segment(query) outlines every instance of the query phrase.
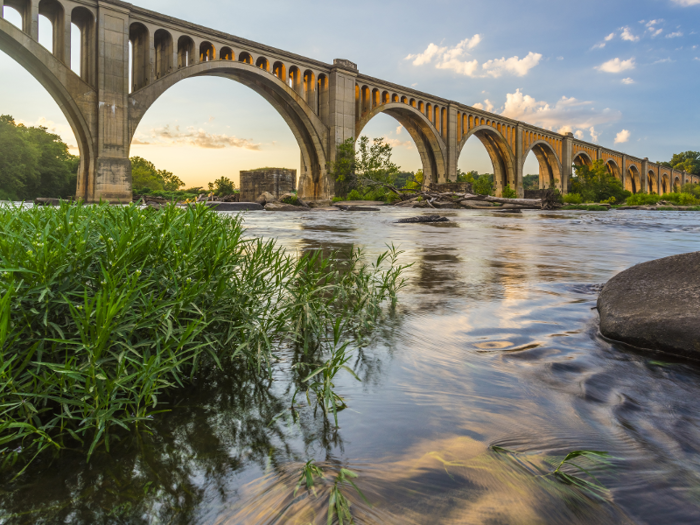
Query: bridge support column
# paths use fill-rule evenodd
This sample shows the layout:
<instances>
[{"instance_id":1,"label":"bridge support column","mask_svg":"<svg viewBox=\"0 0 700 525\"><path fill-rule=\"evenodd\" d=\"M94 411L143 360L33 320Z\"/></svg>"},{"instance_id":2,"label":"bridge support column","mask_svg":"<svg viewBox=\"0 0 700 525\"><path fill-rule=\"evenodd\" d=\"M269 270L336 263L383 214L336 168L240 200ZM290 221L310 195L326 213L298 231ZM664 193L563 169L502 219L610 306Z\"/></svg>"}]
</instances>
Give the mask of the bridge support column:
<instances>
[{"instance_id":1,"label":"bridge support column","mask_svg":"<svg viewBox=\"0 0 700 525\"><path fill-rule=\"evenodd\" d=\"M355 88L357 73L357 66L350 61L339 59L334 59L334 67L331 71L329 81L329 154L329 163L334 163L337 158L337 147L349 138L355 139L356 120L355 109L356 105L355 98ZM331 191L334 195L335 181L331 181Z\"/></svg>"},{"instance_id":2,"label":"bridge support column","mask_svg":"<svg viewBox=\"0 0 700 525\"><path fill-rule=\"evenodd\" d=\"M523 173L525 158L524 158L523 135L523 130L521 124L516 124L515 150L515 189L518 198L524 198L524 173Z\"/></svg>"},{"instance_id":3,"label":"bridge support column","mask_svg":"<svg viewBox=\"0 0 700 525\"><path fill-rule=\"evenodd\" d=\"M38 41L38 27L39 5L39 0L32 0L27 6L27 12L25 16L25 27L24 31L30 35L33 40Z\"/></svg>"},{"instance_id":4,"label":"bridge support column","mask_svg":"<svg viewBox=\"0 0 700 525\"><path fill-rule=\"evenodd\" d=\"M641 178L641 192L645 194L649 193L648 181L649 173L649 158L644 158L642 162L641 170L642 172L640 176Z\"/></svg>"},{"instance_id":5,"label":"bridge support column","mask_svg":"<svg viewBox=\"0 0 700 525\"><path fill-rule=\"evenodd\" d=\"M626 189L627 173L627 156L623 154L622 157L621 176L621 180L623 188L624 189Z\"/></svg>"},{"instance_id":6,"label":"bridge support column","mask_svg":"<svg viewBox=\"0 0 700 525\"><path fill-rule=\"evenodd\" d=\"M445 180L440 182L456 182L457 178L458 150L458 124L457 120L458 116L458 112L456 107L451 104L448 106L447 117L447 171L445 174Z\"/></svg>"},{"instance_id":7,"label":"bridge support column","mask_svg":"<svg viewBox=\"0 0 700 525\"><path fill-rule=\"evenodd\" d=\"M84 194L78 195L88 202L108 201L113 202L131 202L132 198L131 164L128 157L129 149L128 117L129 41L129 10L101 3L98 10L98 37L95 43L97 58L97 121L93 136L95 140L94 149L96 157L83 168L89 171L86 178L88 182L83 189Z\"/></svg>"},{"instance_id":8,"label":"bridge support column","mask_svg":"<svg viewBox=\"0 0 700 525\"><path fill-rule=\"evenodd\" d=\"M572 132L567 133L562 142L562 156L561 160L562 164L560 185L562 194L568 194L570 183L572 177L573 153L573 146L574 138Z\"/></svg>"}]
</instances>

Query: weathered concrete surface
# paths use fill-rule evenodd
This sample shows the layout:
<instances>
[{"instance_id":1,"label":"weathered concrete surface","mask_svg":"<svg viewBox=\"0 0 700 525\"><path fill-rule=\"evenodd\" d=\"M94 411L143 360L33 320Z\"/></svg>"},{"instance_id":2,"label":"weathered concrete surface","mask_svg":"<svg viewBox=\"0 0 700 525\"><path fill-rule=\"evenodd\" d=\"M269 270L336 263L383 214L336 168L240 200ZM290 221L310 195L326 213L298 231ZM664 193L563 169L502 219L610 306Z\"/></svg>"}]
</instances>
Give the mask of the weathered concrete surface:
<instances>
[{"instance_id":1,"label":"weathered concrete surface","mask_svg":"<svg viewBox=\"0 0 700 525\"><path fill-rule=\"evenodd\" d=\"M700 359L700 251L642 263L618 274L605 285L598 299L601 333L608 338L643 348L660 350L677 355Z\"/></svg>"},{"instance_id":2,"label":"weathered concrete surface","mask_svg":"<svg viewBox=\"0 0 700 525\"><path fill-rule=\"evenodd\" d=\"M258 169L240 172L240 186L241 200L248 201L254 201L262 194L267 193L274 196L278 201L283 194L294 191L296 187L297 174L295 169L269 168ZM273 202L271 199L266 202Z\"/></svg>"},{"instance_id":3,"label":"weathered concrete surface","mask_svg":"<svg viewBox=\"0 0 700 525\"><path fill-rule=\"evenodd\" d=\"M232 211L260 211L264 209L260 204L256 203L246 202L233 202L227 203L211 202L207 202L206 205L211 208L217 211L225 212Z\"/></svg>"}]
</instances>

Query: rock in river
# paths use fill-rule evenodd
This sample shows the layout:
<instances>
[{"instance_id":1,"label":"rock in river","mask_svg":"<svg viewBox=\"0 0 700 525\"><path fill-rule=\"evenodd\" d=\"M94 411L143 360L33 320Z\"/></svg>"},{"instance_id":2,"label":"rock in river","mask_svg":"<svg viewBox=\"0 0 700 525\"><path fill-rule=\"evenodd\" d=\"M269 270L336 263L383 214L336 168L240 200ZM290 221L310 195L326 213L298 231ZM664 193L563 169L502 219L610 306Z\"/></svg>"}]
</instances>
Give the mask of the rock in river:
<instances>
[{"instance_id":1,"label":"rock in river","mask_svg":"<svg viewBox=\"0 0 700 525\"><path fill-rule=\"evenodd\" d=\"M610 280L601 291L598 301L601 333L606 337L638 347L657 350L700 360L700 251L642 263L620 273Z\"/></svg>"},{"instance_id":2,"label":"rock in river","mask_svg":"<svg viewBox=\"0 0 700 525\"><path fill-rule=\"evenodd\" d=\"M421 223L444 222L449 222L449 218L437 215L428 215L426 216L420 216L403 219L396 222L399 223Z\"/></svg>"}]
</instances>

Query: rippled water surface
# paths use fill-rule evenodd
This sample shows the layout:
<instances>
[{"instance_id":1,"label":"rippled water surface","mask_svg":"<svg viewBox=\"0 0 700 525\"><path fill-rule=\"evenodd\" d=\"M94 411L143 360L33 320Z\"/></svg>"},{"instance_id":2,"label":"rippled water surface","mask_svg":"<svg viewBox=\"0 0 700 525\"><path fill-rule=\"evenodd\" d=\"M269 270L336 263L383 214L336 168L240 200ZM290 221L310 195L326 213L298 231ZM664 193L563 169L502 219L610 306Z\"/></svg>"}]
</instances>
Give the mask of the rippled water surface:
<instances>
[{"instance_id":1,"label":"rippled water surface","mask_svg":"<svg viewBox=\"0 0 700 525\"><path fill-rule=\"evenodd\" d=\"M225 379L196 387L178 397L172 412L155 423L153 436L135 437L85 464L80 455L63 457L0 495L4 523L325 523L327 490L314 498L302 492L292 497L301 465L310 457L329 470L343 465L360 475L357 481L371 505L349 493L358 524L645 523L700 523L700 367L661 356L644 354L610 344L599 336L595 304L600 286L618 272L643 261L699 249L700 214L671 212L530 212L510 214L466 210L445 212L452 222L440 224L394 224L398 218L415 215L416 210L383 209L379 212L249 213L245 220L251 234L276 238L290 250L363 248L376 255L390 242L405 251L401 262L412 263L396 315L386 321L373 343L352 362L362 382L343 375L338 385L350 408L341 413L338 432L304 409L298 422L274 417L289 404L289 385L274 381L269 389L241 389ZM605 450L613 456L612 467L596 475L610 491L598 500L544 475L572 449ZM506 455L492 451L492 444L515 451Z\"/></svg>"}]
</instances>

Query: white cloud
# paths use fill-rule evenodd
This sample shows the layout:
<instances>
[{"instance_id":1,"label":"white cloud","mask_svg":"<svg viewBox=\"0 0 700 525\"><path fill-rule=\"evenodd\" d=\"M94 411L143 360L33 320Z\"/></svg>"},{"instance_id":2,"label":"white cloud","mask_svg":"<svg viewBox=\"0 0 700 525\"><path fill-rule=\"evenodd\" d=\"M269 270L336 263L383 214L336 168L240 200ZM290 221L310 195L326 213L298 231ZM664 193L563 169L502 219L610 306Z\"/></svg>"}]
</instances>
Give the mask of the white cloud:
<instances>
[{"instance_id":1,"label":"white cloud","mask_svg":"<svg viewBox=\"0 0 700 525\"><path fill-rule=\"evenodd\" d=\"M616 58L606 62L600 66L594 68L603 72L614 73L618 73L626 70L630 70L636 68L635 58L633 58L623 61L618 58Z\"/></svg>"},{"instance_id":2,"label":"white cloud","mask_svg":"<svg viewBox=\"0 0 700 525\"><path fill-rule=\"evenodd\" d=\"M612 33L611 33L607 36L606 36L604 40L607 42L611 41L615 36L615 32L614 32Z\"/></svg>"},{"instance_id":3,"label":"white cloud","mask_svg":"<svg viewBox=\"0 0 700 525\"><path fill-rule=\"evenodd\" d=\"M477 34L462 41L454 47L441 47L431 43L422 54L408 54L405 60L411 60L416 67L434 62L437 69L450 70L462 75L472 77L480 77L491 76L497 78L507 72L517 76L524 76L534 67L538 65L543 55L531 52L521 60L517 56L505 59L490 60L480 66L479 61L475 59L468 60L468 51L474 49L482 40L481 35Z\"/></svg>"},{"instance_id":4,"label":"white cloud","mask_svg":"<svg viewBox=\"0 0 700 525\"><path fill-rule=\"evenodd\" d=\"M700 57L696 57L692 60L699 61L700 61Z\"/></svg>"},{"instance_id":5,"label":"white cloud","mask_svg":"<svg viewBox=\"0 0 700 525\"><path fill-rule=\"evenodd\" d=\"M628 27L624 27L620 29L622 30L621 37L623 40L628 41L635 42L639 40L639 37L632 34L630 28Z\"/></svg>"},{"instance_id":6,"label":"white cloud","mask_svg":"<svg viewBox=\"0 0 700 525\"><path fill-rule=\"evenodd\" d=\"M656 61L652 63L652 65L664 63L672 63L676 61L672 60L669 56L669 58L661 59Z\"/></svg>"},{"instance_id":7,"label":"white cloud","mask_svg":"<svg viewBox=\"0 0 700 525\"><path fill-rule=\"evenodd\" d=\"M662 19L654 19L645 24L647 28L653 28L653 26L657 25L665 21ZM639 22L641 23L645 22L643 21Z\"/></svg>"},{"instance_id":8,"label":"white cloud","mask_svg":"<svg viewBox=\"0 0 700 525\"><path fill-rule=\"evenodd\" d=\"M413 60L413 65L417 66L424 65L431 62L434 58L443 54L447 49L447 47L439 47L433 43L430 43L426 50L423 53L414 55L410 54L406 57L406 60Z\"/></svg>"},{"instance_id":9,"label":"white cloud","mask_svg":"<svg viewBox=\"0 0 700 525\"><path fill-rule=\"evenodd\" d=\"M388 137L384 137L384 143L389 144L392 148L396 148L401 147L409 150L413 149L413 140L401 141L401 140Z\"/></svg>"},{"instance_id":10,"label":"white cloud","mask_svg":"<svg viewBox=\"0 0 700 525\"><path fill-rule=\"evenodd\" d=\"M488 112L493 112L494 106L487 98L484 103L486 104L478 103L473 106L474 107L478 109L483 110L484 110Z\"/></svg>"},{"instance_id":11,"label":"white cloud","mask_svg":"<svg viewBox=\"0 0 700 525\"><path fill-rule=\"evenodd\" d=\"M628 142L628 141L630 137L630 133L628 130L624 129L622 131L617 134L615 139L614 142L616 144L624 143Z\"/></svg>"},{"instance_id":12,"label":"white cloud","mask_svg":"<svg viewBox=\"0 0 700 525\"><path fill-rule=\"evenodd\" d=\"M681 6L686 7L696 5L700 5L700 0L671 0L675 3Z\"/></svg>"},{"instance_id":13,"label":"white cloud","mask_svg":"<svg viewBox=\"0 0 700 525\"><path fill-rule=\"evenodd\" d=\"M636 82L631 78L629 77L621 80L622 83L628 85L633 84Z\"/></svg>"},{"instance_id":14,"label":"white cloud","mask_svg":"<svg viewBox=\"0 0 700 525\"><path fill-rule=\"evenodd\" d=\"M603 111L595 111L592 107L592 102L563 97L553 106L543 101L538 101L534 98L524 94L518 89L515 93L507 94L506 101L501 114L507 117L523 121L552 130L562 130L567 133L576 130L584 130L596 125L604 124L619 120L621 117L620 113L607 109Z\"/></svg>"},{"instance_id":15,"label":"white cloud","mask_svg":"<svg viewBox=\"0 0 700 525\"><path fill-rule=\"evenodd\" d=\"M582 140L584 139L584 132L581 130L577 130L574 134L577 139Z\"/></svg>"},{"instance_id":16,"label":"white cloud","mask_svg":"<svg viewBox=\"0 0 700 525\"><path fill-rule=\"evenodd\" d=\"M524 76L533 68L537 66L542 58L542 54L530 52L527 56L522 59L516 56L507 59L503 58L489 61L483 64L483 69L486 70L488 75L497 78L506 72L511 73L517 76Z\"/></svg>"},{"instance_id":17,"label":"white cloud","mask_svg":"<svg viewBox=\"0 0 700 525\"><path fill-rule=\"evenodd\" d=\"M396 130L396 135L400 135L403 129L403 126L401 125L399 125Z\"/></svg>"},{"instance_id":18,"label":"white cloud","mask_svg":"<svg viewBox=\"0 0 700 525\"><path fill-rule=\"evenodd\" d=\"M663 29L658 29L652 32L652 38L654 38L659 35L663 32Z\"/></svg>"},{"instance_id":19,"label":"white cloud","mask_svg":"<svg viewBox=\"0 0 700 525\"><path fill-rule=\"evenodd\" d=\"M677 31L666 35L666 38L670 38L669 39L673 38L682 37L683 35L684 34L680 31Z\"/></svg>"},{"instance_id":20,"label":"white cloud","mask_svg":"<svg viewBox=\"0 0 700 525\"><path fill-rule=\"evenodd\" d=\"M596 132L594 127L590 127L589 132L590 133L592 142L597 142L599 138L600 135L601 134Z\"/></svg>"},{"instance_id":21,"label":"white cloud","mask_svg":"<svg viewBox=\"0 0 700 525\"><path fill-rule=\"evenodd\" d=\"M164 127L151 129L150 134L155 141L148 142L141 138L135 139L137 144L146 144L166 146L179 145L185 145L207 149L221 149L230 147L241 148L251 150L260 150L260 144L256 144L247 139L240 139L236 137L223 134L213 134L197 128L192 125L185 130L181 130L179 125L172 128L168 124Z\"/></svg>"},{"instance_id":22,"label":"white cloud","mask_svg":"<svg viewBox=\"0 0 700 525\"><path fill-rule=\"evenodd\" d=\"M604 42L597 44L592 47L591 49L602 49L606 47L606 43Z\"/></svg>"}]
</instances>

